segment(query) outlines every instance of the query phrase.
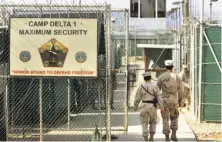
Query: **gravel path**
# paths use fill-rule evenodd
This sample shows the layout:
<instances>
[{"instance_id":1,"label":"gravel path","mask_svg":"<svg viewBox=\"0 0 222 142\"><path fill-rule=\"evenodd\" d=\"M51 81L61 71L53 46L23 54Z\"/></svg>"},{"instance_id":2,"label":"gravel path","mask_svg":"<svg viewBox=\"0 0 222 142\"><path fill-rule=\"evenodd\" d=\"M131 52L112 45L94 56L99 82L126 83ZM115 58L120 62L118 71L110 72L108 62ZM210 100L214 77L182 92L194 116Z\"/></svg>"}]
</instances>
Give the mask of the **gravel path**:
<instances>
[{"instance_id":1,"label":"gravel path","mask_svg":"<svg viewBox=\"0 0 222 142\"><path fill-rule=\"evenodd\" d=\"M190 113L186 113L185 118L188 124L195 134L198 141L199 140L222 140L221 123L208 123L204 122L199 124L196 122L194 118L191 118L192 114L189 112Z\"/></svg>"}]
</instances>

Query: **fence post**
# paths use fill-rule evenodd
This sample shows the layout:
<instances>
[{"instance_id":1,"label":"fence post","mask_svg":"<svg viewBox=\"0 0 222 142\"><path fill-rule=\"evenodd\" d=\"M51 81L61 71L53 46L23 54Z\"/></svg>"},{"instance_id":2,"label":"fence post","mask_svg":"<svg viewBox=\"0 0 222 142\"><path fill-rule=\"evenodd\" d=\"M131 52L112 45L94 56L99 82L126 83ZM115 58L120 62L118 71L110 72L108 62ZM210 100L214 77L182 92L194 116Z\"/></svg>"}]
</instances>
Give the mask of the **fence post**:
<instances>
[{"instance_id":1,"label":"fence post","mask_svg":"<svg viewBox=\"0 0 222 142\"><path fill-rule=\"evenodd\" d=\"M6 77L6 82L7 86L6 84L5 98L5 119L6 123L5 123L6 137L7 142L8 141L9 127L9 109L8 105L9 107L8 101L9 103L8 98L8 79L10 78Z\"/></svg>"},{"instance_id":2,"label":"fence post","mask_svg":"<svg viewBox=\"0 0 222 142\"><path fill-rule=\"evenodd\" d=\"M197 44L197 27L195 24L195 30L194 41L195 41L194 45L195 43L194 48L194 63L195 67L194 76L194 81L195 87L194 85L195 89L194 87L195 91L194 89L195 93L194 91L195 97L195 116L197 119L198 115L198 99L197 101L198 95L198 85L197 87L198 82L197 78L198 74L197 76L198 63L196 62L198 62L197 58L198 60L197 51L197 47L198 49Z\"/></svg>"},{"instance_id":3,"label":"fence post","mask_svg":"<svg viewBox=\"0 0 222 142\"><path fill-rule=\"evenodd\" d=\"M201 108L202 109L201 105L202 97L202 89L201 91L202 87L202 56L203 40L203 21L204 5L204 0L201 0L200 3L200 35L199 39L200 37L199 41L200 39L199 44L199 89L198 87L199 91L199 98L198 102L199 100L198 107L198 123L200 123L201 119L201 110L202 112Z\"/></svg>"},{"instance_id":4,"label":"fence post","mask_svg":"<svg viewBox=\"0 0 222 142\"><path fill-rule=\"evenodd\" d=\"M195 31L194 26L190 26L191 34L189 36L191 43L191 55L189 61L190 59L190 78L191 82L190 80L191 86L191 95L192 93L191 98L192 102L191 105L193 109L192 108L192 113L195 117L194 107L196 106L194 106L195 102L194 104L195 100L195 78L194 80L195 74L194 76L195 72L195 67L194 69L195 61L194 55L195 51L194 53L195 47L195 39L194 34L195 36Z\"/></svg>"},{"instance_id":5,"label":"fence post","mask_svg":"<svg viewBox=\"0 0 222 142\"><path fill-rule=\"evenodd\" d=\"M127 132L128 130L128 96L129 96L128 94L129 90L128 92L129 87L128 78L128 58L129 52L128 54L129 42L129 15L128 11L129 12L127 8L125 11L125 33L126 31L125 35L126 33L125 38L125 49L126 65L126 86L127 84L126 89L126 99L125 104L126 102L125 107L126 107L125 110L125 125L124 127Z\"/></svg>"},{"instance_id":6,"label":"fence post","mask_svg":"<svg viewBox=\"0 0 222 142\"><path fill-rule=\"evenodd\" d=\"M68 88L67 92L68 90L67 96L68 94L68 129L70 129L70 79L67 79Z\"/></svg>"},{"instance_id":7,"label":"fence post","mask_svg":"<svg viewBox=\"0 0 222 142\"><path fill-rule=\"evenodd\" d=\"M106 56L106 68L107 66L106 73L106 83L107 87L106 96L106 141L111 141L111 108L110 104L111 92L111 52L110 54L111 46L111 5L107 5L106 10L107 20L106 18L107 29L107 33L106 38L107 36Z\"/></svg>"},{"instance_id":8,"label":"fence post","mask_svg":"<svg viewBox=\"0 0 222 142\"><path fill-rule=\"evenodd\" d=\"M39 81L39 105L40 105L39 109L40 123L40 141L43 141L43 113L42 98L42 78L40 78Z\"/></svg>"}]
</instances>

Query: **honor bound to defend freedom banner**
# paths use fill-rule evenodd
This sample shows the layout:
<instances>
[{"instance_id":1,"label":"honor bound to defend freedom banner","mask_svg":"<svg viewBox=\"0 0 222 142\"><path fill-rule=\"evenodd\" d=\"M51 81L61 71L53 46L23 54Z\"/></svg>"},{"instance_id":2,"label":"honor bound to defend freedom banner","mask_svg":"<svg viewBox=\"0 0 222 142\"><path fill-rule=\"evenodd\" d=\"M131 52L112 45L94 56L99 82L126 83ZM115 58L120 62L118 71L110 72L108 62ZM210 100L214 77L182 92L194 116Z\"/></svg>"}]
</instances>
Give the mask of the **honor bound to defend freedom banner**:
<instances>
[{"instance_id":1,"label":"honor bound to defend freedom banner","mask_svg":"<svg viewBox=\"0 0 222 142\"><path fill-rule=\"evenodd\" d=\"M13 76L73 76L98 77L97 66L97 58L98 54L97 41L97 19L78 19L58 18L60 19L52 18L11 18L10 21L10 75Z\"/></svg>"}]
</instances>

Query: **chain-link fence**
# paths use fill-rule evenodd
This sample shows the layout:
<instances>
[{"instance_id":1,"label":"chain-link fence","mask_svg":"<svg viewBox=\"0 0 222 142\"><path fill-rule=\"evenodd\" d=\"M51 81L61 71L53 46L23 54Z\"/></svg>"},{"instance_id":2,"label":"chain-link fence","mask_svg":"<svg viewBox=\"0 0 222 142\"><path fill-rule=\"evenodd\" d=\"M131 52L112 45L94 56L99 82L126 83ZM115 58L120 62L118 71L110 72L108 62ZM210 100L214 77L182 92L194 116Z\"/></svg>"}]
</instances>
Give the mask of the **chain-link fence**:
<instances>
[{"instance_id":1,"label":"chain-link fence","mask_svg":"<svg viewBox=\"0 0 222 142\"><path fill-rule=\"evenodd\" d=\"M24 140L64 141L68 140L73 141L79 141L90 140L99 135L96 131L96 126L100 134L100 140L104 134L109 141L111 131L127 131L127 78L128 74L127 70L128 26L128 10L111 10L110 6L104 5L89 6L65 5L4 5L0 5L1 11L1 19L2 23L0 31L1 69L1 99L2 109L0 126L1 130L0 137L11 141ZM10 17L28 19L32 18L56 20L63 19L97 19L97 23L98 65L98 78L80 77L70 77L72 78L58 76L56 77L11 77L9 71L12 66L10 60L12 55L17 53L12 53L10 41L13 38L9 32ZM36 23L36 27L40 26L45 23ZM84 72L74 72L78 74L84 74ZM34 31L26 31L34 34Z\"/></svg>"},{"instance_id":2,"label":"chain-link fence","mask_svg":"<svg viewBox=\"0 0 222 142\"><path fill-rule=\"evenodd\" d=\"M190 68L191 81L193 98L193 103L194 115L201 121L216 122L221 121L221 70L221 27L220 25L214 26L216 25L208 25L204 26L203 35L203 43L202 52L200 49L200 31L199 26L192 25L191 29L190 40L191 45ZM200 64L200 57L202 57L202 61ZM202 56L199 55L202 54Z\"/></svg>"}]
</instances>

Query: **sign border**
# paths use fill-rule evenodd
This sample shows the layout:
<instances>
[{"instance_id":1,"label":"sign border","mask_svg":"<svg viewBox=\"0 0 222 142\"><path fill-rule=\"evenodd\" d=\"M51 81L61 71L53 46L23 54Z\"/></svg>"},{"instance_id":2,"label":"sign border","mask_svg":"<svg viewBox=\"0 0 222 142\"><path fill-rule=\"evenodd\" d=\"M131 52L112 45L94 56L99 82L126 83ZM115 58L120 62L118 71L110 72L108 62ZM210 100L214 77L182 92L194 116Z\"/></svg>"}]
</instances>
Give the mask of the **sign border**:
<instances>
[{"instance_id":1,"label":"sign border","mask_svg":"<svg viewBox=\"0 0 222 142\"><path fill-rule=\"evenodd\" d=\"M9 31L9 67L8 65L9 73L9 78L55 78L62 79L66 78L68 79L72 78L74 79L78 78L79 79L84 78L82 79L89 78L87 79L93 78L91 79L95 78L98 78L99 76L99 70L98 66L99 66L98 60L99 52L99 40L100 42L99 36L100 38L99 33L100 28L99 25L99 21L98 17L96 18L63 18L47 17L16 17L13 16L9 17L9 29L8 27ZM11 19L22 19L20 18L31 19L93 19L97 20L97 33L96 37L97 43L97 49L96 47L97 52L96 65L96 70L97 72L95 76L58 76L60 75L56 76L57 75L49 76L41 76L33 75L35 76L29 75L25 76L21 75L11 75L11 59L10 61L11 57Z\"/></svg>"}]
</instances>

